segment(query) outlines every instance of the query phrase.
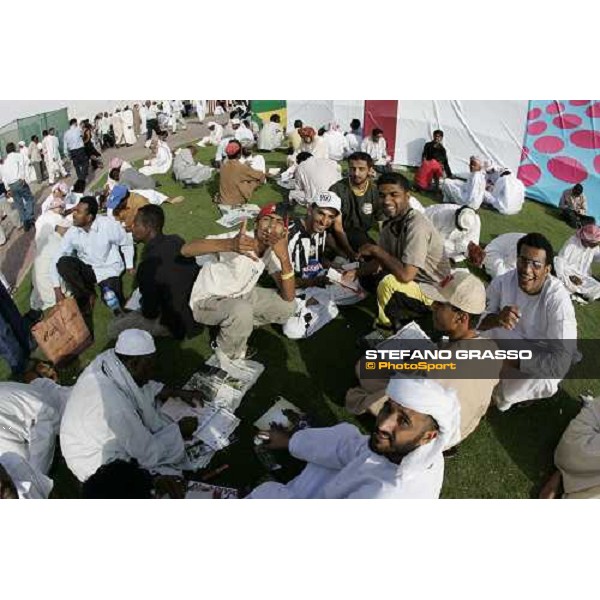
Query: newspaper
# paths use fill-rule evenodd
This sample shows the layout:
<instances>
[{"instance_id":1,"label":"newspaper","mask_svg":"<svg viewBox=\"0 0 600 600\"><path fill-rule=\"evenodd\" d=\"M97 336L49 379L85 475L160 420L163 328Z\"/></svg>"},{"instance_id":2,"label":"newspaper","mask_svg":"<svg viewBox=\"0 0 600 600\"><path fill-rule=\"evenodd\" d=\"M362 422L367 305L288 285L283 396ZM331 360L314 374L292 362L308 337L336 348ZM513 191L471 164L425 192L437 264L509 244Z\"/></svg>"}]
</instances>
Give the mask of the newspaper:
<instances>
[{"instance_id":1,"label":"newspaper","mask_svg":"<svg viewBox=\"0 0 600 600\"><path fill-rule=\"evenodd\" d=\"M299 417L302 415L302 411L292 403L281 397L280 397L271 408L261 417L254 423L254 426L261 431L268 431L273 423L285 428L291 428L295 425L290 421L286 412L291 411L297 413Z\"/></svg>"},{"instance_id":2,"label":"newspaper","mask_svg":"<svg viewBox=\"0 0 600 600\"><path fill-rule=\"evenodd\" d=\"M433 347L434 344L429 337L415 321L412 321L397 332L386 339L385 341L394 340L418 340L428 341Z\"/></svg>"},{"instance_id":3,"label":"newspaper","mask_svg":"<svg viewBox=\"0 0 600 600\"><path fill-rule=\"evenodd\" d=\"M239 499L239 494L237 489L211 485L201 482L189 482L185 499Z\"/></svg>"},{"instance_id":4,"label":"newspaper","mask_svg":"<svg viewBox=\"0 0 600 600\"><path fill-rule=\"evenodd\" d=\"M260 206L253 204L248 204L235 208L228 207L225 205L218 205L222 213L222 217L216 221L220 225L226 228L233 228L238 226L245 220L255 219L260 211Z\"/></svg>"}]
</instances>

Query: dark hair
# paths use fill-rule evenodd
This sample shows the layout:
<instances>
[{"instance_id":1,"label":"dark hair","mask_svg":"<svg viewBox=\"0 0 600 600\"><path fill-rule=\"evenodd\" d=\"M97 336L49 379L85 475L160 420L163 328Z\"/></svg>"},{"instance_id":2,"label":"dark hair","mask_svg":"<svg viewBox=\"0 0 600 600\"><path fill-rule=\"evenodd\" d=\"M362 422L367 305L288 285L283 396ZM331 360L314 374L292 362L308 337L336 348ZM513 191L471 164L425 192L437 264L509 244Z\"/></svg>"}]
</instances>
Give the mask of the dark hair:
<instances>
[{"instance_id":1,"label":"dark hair","mask_svg":"<svg viewBox=\"0 0 600 600\"><path fill-rule=\"evenodd\" d=\"M86 181L82 179L77 179L74 184L73 186L73 190L71 190L75 193L84 193L86 185Z\"/></svg>"},{"instance_id":2,"label":"dark hair","mask_svg":"<svg viewBox=\"0 0 600 600\"><path fill-rule=\"evenodd\" d=\"M379 128L374 128L372 131L372 136L375 137L376 135L383 134L383 130Z\"/></svg>"},{"instance_id":3,"label":"dark hair","mask_svg":"<svg viewBox=\"0 0 600 600\"><path fill-rule=\"evenodd\" d=\"M553 266L554 255L554 251L552 246L548 239L541 233L534 232L527 234L518 240L517 245L517 255L519 255L521 248L525 245L534 248L544 250L546 257L546 265Z\"/></svg>"},{"instance_id":4,"label":"dark hair","mask_svg":"<svg viewBox=\"0 0 600 600\"><path fill-rule=\"evenodd\" d=\"M323 136L326 131L325 127L323 126L319 128L317 133L319 137Z\"/></svg>"},{"instance_id":5,"label":"dark hair","mask_svg":"<svg viewBox=\"0 0 600 600\"><path fill-rule=\"evenodd\" d=\"M43 130L42 132L42 136L47 136L48 134L48 130Z\"/></svg>"},{"instance_id":6,"label":"dark hair","mask_svg":"<svg viewBox=\"0 0 600 600\"><path fill-rule=\"evenodd\" d=\"M294 128L296 129L304 127L303 126L303 121L298 119L294 121Z\"/></svg>"},{"instance_id":7,"label":"dark hair","mask_svg":"<svg viewBox=\"0 0 600 600\"><path fill-rule=\"evenodd\" d=\"M411 188L410 183L406 177L399 173L391 172L382 174L377 181L377 185L378 187L385 184L397 185L401 187L405 192L410 192Z\"/></svg>"},{"instance_id":8,"label":"dark hair","mask_svg":"<svg viewBox=\"0 0 600 600\"><path fill-rule=\"evenodd\" d=\"M361 126L361 122L359 119L355 118L351 121L350 125L351 129L355 130L360 128Z\"/></svg>"},{"instance_id":9,"label":"dark hair","mask_svg":"<svg viewBox=\"0 0 600 600\"><path fill-rule=\"evenodd\" d=\"M16 151L16 147L14 143L13 142L9 142L6 146L6 153L8 154Z\"/></svg>"},{"instance_id":10,"label":"dark hair","mask_svg":"<svg viewBox=\"0 0 600 600\"><path fill-rule=\"evenodd\" d=\"M441 130L438 129L434 131L433 134L434 138L437 135L441 135L442 137L444 136L444 132Z\"/></svg>"},{"instance_id":11,"label":"dark hair","mask_svg":"<svg viewBox=\"0 0 600 600\"><path fill-rule=\"evenodd\" d=\"M115 181L118 181L120 177L120 168L118 167L114 168L109 171L109 178Z\"/></svg>"},{"instance_id":12,"label":"dark hair","mask_svg":"<svg viewBox=\"0 0 600 600\"><path fill-rule=\"evenodd\" d=\"M136 461L116 460L102 466L88 479L84 483L82 487L82 498L87 499L152 499L152 478L149 472L141 468Z\"/></svg>"},{"instance_id":13,"label":"dark hair","mask_svg":"<svg viewBox=\"0 0 600 600\"><path fill-rule=\"evenodd\" d=\"M465 229L460 226L459 223L460 215L467 210L471 210L475 212L474 209L469 206L465 205L464 205L455 211L454 218L455 227L460 231L465 231Z\"/></svg>"},{"instance_id":14,"label":"dark hair","mask_svg":"<svg viewBox=\"0 0 600 600\"><path fill-rule=\"evenodd\" d=\"M584 187L580 184L576 184L573 188L573 193L577 195L581 195L583 192Z\"/></svg>"},{"instance_id":15,"label":"dark hair","mask_svg":"<svg viewBox=\"0 0 600 600\"><path fill-rule=\"evenodd\" d=\"M72 118L69 122L69 126L75 125L77 124L77 120L76 118Z\"/></svg>"},{"instance_id":16,"label":"dark hair","mask_svg":"<svg viewBox=\"0 0 600 600\"><path fill-rule=\"evenodd\" d=\"M95 219L98 213L98 203L96 199L92 196L85 196L78 202L81 204L85 204L87 207L87 212Z\"/></svg>"},{"instance_id":17,"label":"dark hair","mask_svg":"<svg viewBox=\"0 0 600 600\"><path fill-rule=\"evenodd\" d=\"M374 163L373 159L369 153L358 151L353 153L348 156L348 164L351 161L363 161L367 163L369 167L372 167Z\"/></svg>"},{"instance_id":18,"label":"dark hair","mask_svg":"<svg viewBox=\"0 0 600 600\"><path fill-rule=\"evenodd\" d=\"M162 232L165 221L165 217L164 210L158 205L149 204L143 206L137 211L135 219L139 221L143 225L157 232Z\"/></svg>"},{"instance_id":19,"label":"dark hair","mask_svg":"<svg viewBox=\"0 0 600 600\"><path fill-rule=\"evenodd\" d=\"M271 115L270 120L272 122L280 123L281 119L280 115L275 113Z\"/></svg>"},{"instance_id":20,"label":"dark hair","mask_svg":"<svg viewBox=\"0 0 600 600\"><path fill-rule=\"evenodd\" d=\"M54 132L56 131L54 127L50 127L52 128L49 128L48 133L51 134L49 133Z\"/></svg>"},{"instance_id":21,"label":"dark hair","mask_svg":"<svg viewBox=\"0 0 600 600\"><path fill-rule=\"evenodd\" d=\"M308 159L313 156L310 152L300 152L296 157L296 164L300 164Z\"/></svg>"},{"instance_id":22,"label":"dark hair","mask_svg":"<svg viewBox=\"0 0 600 600\"><path fill-rule=\"evenodd\" d=\"M36 141L34 140L39 139L37 135L33 135L32 137L31 135L31 141Z\"/></svg>"}]
</instances>

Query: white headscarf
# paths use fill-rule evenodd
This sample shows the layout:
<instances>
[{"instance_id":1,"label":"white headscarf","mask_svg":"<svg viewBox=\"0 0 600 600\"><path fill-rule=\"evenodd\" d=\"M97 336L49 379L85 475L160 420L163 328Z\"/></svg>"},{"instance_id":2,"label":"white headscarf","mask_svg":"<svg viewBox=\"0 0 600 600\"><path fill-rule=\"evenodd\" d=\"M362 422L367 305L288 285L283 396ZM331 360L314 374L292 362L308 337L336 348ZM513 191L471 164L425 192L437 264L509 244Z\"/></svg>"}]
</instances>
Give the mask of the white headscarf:
<instances>
[{"instance_id":1,"label":"white headscarf","mask_svg":"<svg viewBox=\"0 0 600 600\"><path fill-rule=\"evenodd\" d=\"M456 444L460 439L460 406L456 392L452 389L448 389L433 381L422 378L414 378L396 377L391 379L386 391L391 400L404 407L420 413L429 415L438 423L439 429L438 436L431 442L419 447L403 459L401 465L405 468L415 468L419 466L426 468L438 454L442 454L443 450Z\"/></svg>"}]
</instances>

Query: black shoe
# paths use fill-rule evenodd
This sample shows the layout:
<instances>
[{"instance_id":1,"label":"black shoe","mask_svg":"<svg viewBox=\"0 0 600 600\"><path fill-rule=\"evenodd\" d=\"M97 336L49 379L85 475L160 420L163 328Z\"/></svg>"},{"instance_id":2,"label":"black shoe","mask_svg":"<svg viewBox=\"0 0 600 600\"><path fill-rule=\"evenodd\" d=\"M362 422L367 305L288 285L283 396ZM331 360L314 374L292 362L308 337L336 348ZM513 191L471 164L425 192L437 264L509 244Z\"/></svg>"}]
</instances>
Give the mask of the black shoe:
<instances>
[{"instance_id":1,"label":"black shoe","mask_svg":"<svg viewBox=\"0 0 600 600\"><path fill-rule=\"evenodd\" d=\"M34 221L30 220L28 221L26 221L23 226L24 231L27 232L31 230L34 225Z\"/></svg>"}]
</instances>

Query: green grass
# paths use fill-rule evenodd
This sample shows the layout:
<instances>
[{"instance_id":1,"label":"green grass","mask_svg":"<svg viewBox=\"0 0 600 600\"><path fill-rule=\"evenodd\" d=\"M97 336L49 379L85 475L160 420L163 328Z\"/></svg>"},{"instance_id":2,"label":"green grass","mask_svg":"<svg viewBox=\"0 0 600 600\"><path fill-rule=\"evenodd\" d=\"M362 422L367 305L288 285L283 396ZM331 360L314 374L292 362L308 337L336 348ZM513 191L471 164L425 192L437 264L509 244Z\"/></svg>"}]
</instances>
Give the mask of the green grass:
<instances>
[{"instance_id":1,"label":"green grass","mask_svg":"<svg viewBox=\"0 0 600 600\"><path fill-rule=\"evenodd\" d=\"M337 319L308 340L292 341L285 338L278 327L265 327L254 332L249 343L259 351L257 358L268 368L245 398L238 412L242 422L237 431L239 440L215 458L213 465L230 464L218 483L236 486L249 485L265 474L254 456L252 442L252 423L267 409L277 396L282 395L313 415L319 425L330 425L345 419L368 431L373 422L367 417L357 419L343 409L345 391L355 384L354 365L359 356L356 339L371 329L375 305L372 296L359 306L343 307ZM556 397L524 410L512 410L502 415L493 407L477 430L461 445L460 454L447 462L443 498L525 498L535 496L552 466L553 451L565 426L578 410L577 395L588 388L600 394L599 381L565 381ZM217 187L217 177L202 188L184 191L168 176L160 176L161 191L171 196L183 194L186 202L175 206L163 205L167 217L166 232L179 234L188 240L224 231L214 222L220 215L210 200ZM502 233L513 231L537 231L546 234L557 250L573 232L559 218L555 208L528 201L520 215L507 217L485 210L481 211L483 244ZM181 342L158 339L158 378L170 384L182 384L209 356L208 331L194 339ZM107 309L99 302L94 313L96 343L61 375L63 383L72 385L77 374L101 351L110 346L105 335L106 324L111 317ZM580 338L600 338L600 304L576 307ZM77 494L77 485L59 457L51 474L56 481L56 496L71 497ZM253 200L259 204L282 199L281 189L270 183L258 189ZM27 310L31 284L28 278L19 289L16 298L21 311ZM266 154L267 166L285 166L284 154ZM207 164L214 154L214 149L200 149L197 159ZM425 205L434 203L427 194L416 194ZM131 277L125 276L126 292L132 289ZM5 370L0 372L0 378L7 378Z\"/></svg>"}]
</instances>

